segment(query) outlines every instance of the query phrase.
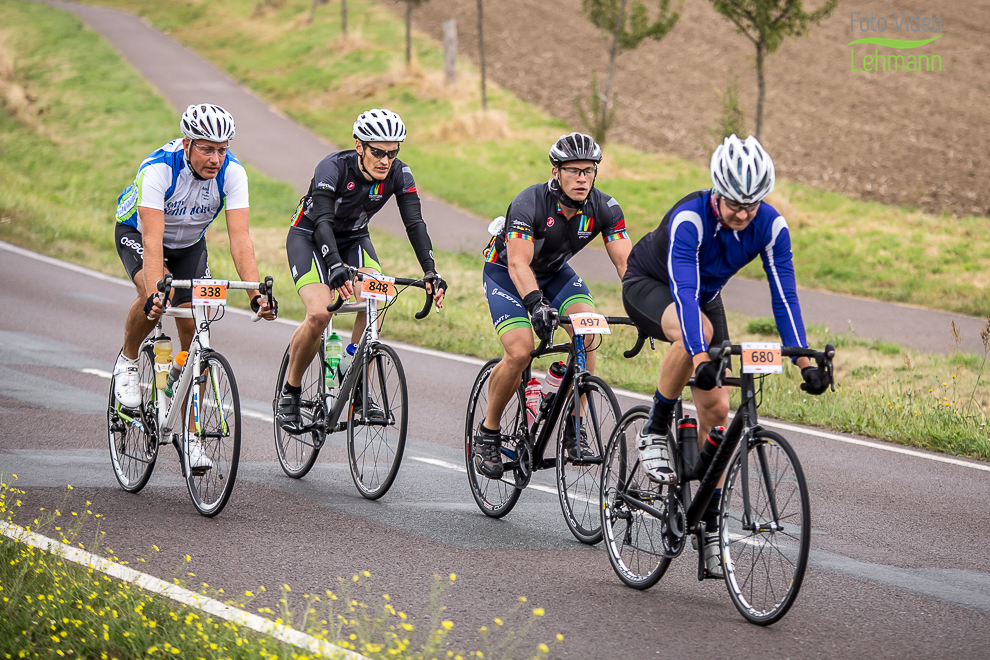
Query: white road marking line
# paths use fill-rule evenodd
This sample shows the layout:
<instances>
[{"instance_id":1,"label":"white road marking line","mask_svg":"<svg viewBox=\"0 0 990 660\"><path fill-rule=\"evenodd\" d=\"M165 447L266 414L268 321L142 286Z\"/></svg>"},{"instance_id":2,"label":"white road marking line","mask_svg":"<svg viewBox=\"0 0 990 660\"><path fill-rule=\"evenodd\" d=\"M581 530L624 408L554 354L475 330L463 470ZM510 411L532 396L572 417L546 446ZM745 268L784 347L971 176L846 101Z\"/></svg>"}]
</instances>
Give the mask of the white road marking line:
<instances>
[{"instance_id":1,"label":"white road marking line","mask_svg":"<svg viewBox=\"0 0 990 660\"><path fill-rule=\"evenodd\" d=\"M905 455L983 471L990 472L990 466L963 460L855 438L837 435L812 428L770 421L761 421L762 425L826 439ZM0 240L0 248L48 264L62 267L69 270L119 284L130 285L127 281L109 276L89 269L35 253ZM464 363L482 366L487 360L439 351L390 340L389 343L397 348L411 352ZM613 387L614 394L646 402L652 402L652 396ZM228 311L247 316L255 316L250 311L229 307ZM301 323L278 318L276 321L295 327ZM539 378L545 378L545 372L533 370L534 375ZM693 406L687 405L691 410Z\"/></svg>"},{"instance_id":2,"label":"white road marking line","mask_svg":"<svg viewBox=\"0 0 990 660\"><path fill-rule=\"evenodd\" d=\"M102 370L93 368L84 368L79 370L82 374L83 373L96 376L106 379L113 379L113 373Z\"/></svg>"},{"instance_id":3,"label":"white road marking line","mask_svg":"<svg viewBox=\"0 0 990 660\"><path fill-rule=\"evenodd\" d=\"M135 584L141 588L166 597L172 600L263 634L271 636L278 640L334 660L369 660L367 657L274 622L268 619L228 605L120 564L38 534L30 532L19 526L0 520L0 531L10 539L63 557L67 560L99 571L114 578Z\"/></svg>"},{"instance_id":4,"label":"white road marking line","mask_svg":"<svg viewBox=\"0 0 990 660\"><path fill-rule=\"evenodd\" d=\"M409 455L409 459L443 468L457 471L462 473L466 473L466 468L460 465L437 459ZM530 482L527 488L555 495L558 494L556 488ZM582 501L591 502L591 500L577 496L573 496L573 499L578 499Z\"/></svg>"}]
</instances>

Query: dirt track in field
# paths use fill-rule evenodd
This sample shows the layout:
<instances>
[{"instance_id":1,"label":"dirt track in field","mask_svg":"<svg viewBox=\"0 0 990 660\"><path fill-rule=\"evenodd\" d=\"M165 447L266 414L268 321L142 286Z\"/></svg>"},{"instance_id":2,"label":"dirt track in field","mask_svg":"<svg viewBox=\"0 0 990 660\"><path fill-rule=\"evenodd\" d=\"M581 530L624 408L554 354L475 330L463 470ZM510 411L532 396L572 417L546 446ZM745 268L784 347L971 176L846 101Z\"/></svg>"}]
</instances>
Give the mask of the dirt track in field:
<instances>
[{"instance_id":1,"label":"dirt track in field","mask_svg":"<svg viewBox=\"0 0 990 660\"><path fill-rule=\"evenodd\" d=\"M892 3L858 0L840 2L832 16L801 39L789 39L767 61L767 96L763 141L775 159L778 175L862 199L963 215L990 214L990 108L990 56L990 1L957 0L950 3L901 0ZM679 23L662 43L646 42L637 50L619 56L615 86L620 103L610 139L648 150L670 152L705 164L714 142L708 130L716 124L722 109L717 96L737 74L748 130L753 131L756 102L756 80L752 44L703 0L686 0ZM484 14L489 78L579 128L574 95L588 92L593 69L602 77L608 66L604 39L582 14L580 0L487 0ZM941 18L942 39L915 50L878 49L892 53L938 54L942 60L942 72L852 72L849 41L871 35L905 40L928 38L928 33L898 32L893 20L895 12ZM456 17L461 54L478 63L476 0L433 0L415 10L415 26L440 39L442 20ZM855 11L887 17L887 32L851 32L850 13ZM856 46L857 69L875 46ZM404 4L385 3L404 14ZM805 4L813 10L821 1L810 0Z\"/></svg>"}]
</instances>

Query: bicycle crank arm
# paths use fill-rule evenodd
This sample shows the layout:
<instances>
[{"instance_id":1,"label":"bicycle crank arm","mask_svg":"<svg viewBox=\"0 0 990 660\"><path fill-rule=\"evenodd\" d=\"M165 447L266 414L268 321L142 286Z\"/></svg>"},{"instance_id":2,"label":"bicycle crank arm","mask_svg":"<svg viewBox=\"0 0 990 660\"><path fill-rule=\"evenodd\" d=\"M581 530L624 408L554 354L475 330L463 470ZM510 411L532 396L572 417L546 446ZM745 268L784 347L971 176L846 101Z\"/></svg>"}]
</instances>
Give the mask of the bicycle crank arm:
<instances>
[{"instance_id":1,"label":"bicycle crank arm","mask_svg":"<svg viewBox=\"0 0 990 660\"><path fill-rule=\"evenodd\" d=\"M616 495L624 501L628 505L645 512L655 518L662 520L666 517L665 513L634 497L622 492L618 492Z\"/></svg>"}]
</instances>

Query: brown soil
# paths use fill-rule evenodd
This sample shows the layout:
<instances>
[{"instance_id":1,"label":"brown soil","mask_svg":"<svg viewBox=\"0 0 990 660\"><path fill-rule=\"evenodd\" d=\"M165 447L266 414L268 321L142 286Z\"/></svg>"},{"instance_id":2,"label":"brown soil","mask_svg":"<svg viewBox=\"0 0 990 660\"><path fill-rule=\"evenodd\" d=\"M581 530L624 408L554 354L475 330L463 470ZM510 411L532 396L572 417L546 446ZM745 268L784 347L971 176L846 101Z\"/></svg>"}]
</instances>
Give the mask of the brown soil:
<instances>
[{"instance_id":1,"label":"brown soil","mask_svg":"<svg viewBox=\"0 0 990 660\"><path fill-rule=\"evenodd\" d=\"M990 17L988 0L957 0L950 3L900 0L896 3L858 0L840 2L832 16L801 39L790 38L766 62L767 93L763 141L774 157L778 175L862 199L965 215L990 213L990 136L990 77L987 73ZM705 164L715 141L709 132L722 112L718 95L737 74L748 130L754 130L756 87L753 45L703 0L685 1L679 23L662 43L645 42L638 50L619 55L615 85L620 104L610 139L652 151L671 152ZM582 15L580 0L487 0L485 10L486 52L489 78L578 128L575 95L588 93L593 69L601 79L608 68L604 38ZM930 35L897 30L892 17L895 12L940 17L944 38L914 51L878 48L889 53L938 53L942 59L942 72L852 72L849 40L872 36L919 40ZM415 26L440 39L442 20L456 17L462 53L477 63L476 0L434 0L415 9ZM850 12L887 16L886 33L850 32ZM858 61L875 47L856 46ZM808 0L806 7L817 8L819 0ZM404 6L384 3L402 14Z\"/></svg>"}]
</instances>

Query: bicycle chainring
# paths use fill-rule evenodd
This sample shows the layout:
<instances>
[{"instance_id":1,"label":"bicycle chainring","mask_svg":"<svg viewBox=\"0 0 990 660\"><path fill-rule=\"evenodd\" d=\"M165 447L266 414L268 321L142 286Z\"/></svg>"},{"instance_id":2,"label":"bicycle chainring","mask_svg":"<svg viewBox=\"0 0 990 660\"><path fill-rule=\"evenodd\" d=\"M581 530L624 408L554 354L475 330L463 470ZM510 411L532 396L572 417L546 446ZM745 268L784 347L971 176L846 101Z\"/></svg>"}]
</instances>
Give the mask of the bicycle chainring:
<instances>
[{"instance_id":1,"label":"bicycle chainring","mask_svg":"<svg viewBox=\"0 0 990 660\"><path fill-rule=\"evenodd\" d=\"M525 438L521 437L516 438L515 453L518 465L513 470L514 481L516 487L521 489L527 487L532 476L533 468L532 452Z\"/></svg>"},{"instance_id":2,"label":"bicycle chainring","mask_svg":"<svg viewBox=\"0 0 990 660\"><path fill-rule=\"evenodd\" d=\"M661 540L666 558L672 558L679 556L684 549L687 537L686 530L687 526L685 510L676 492L670 488L666 499L665 510L666 515L661 522Z\"/></svg>"}]
</instances>

